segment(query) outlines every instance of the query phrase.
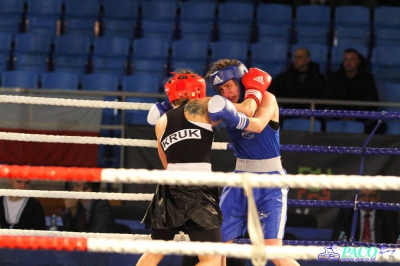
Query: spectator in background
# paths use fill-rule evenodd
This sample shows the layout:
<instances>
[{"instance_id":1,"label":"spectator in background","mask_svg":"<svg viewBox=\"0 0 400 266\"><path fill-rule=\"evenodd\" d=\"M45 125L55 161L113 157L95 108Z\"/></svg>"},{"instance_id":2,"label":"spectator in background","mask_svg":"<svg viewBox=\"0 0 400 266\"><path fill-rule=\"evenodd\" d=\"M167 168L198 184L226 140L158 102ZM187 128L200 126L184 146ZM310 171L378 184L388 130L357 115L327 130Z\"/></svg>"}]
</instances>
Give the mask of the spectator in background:
<instances>
[{"instance_id":1,"label":"spectator in background","mask_svg":"<svg viewBox=\"0 0 400 266\"><path fill-rule=\"evenodd\" d=\"M355 232L355 241L378 243L395 243L399 234L398 212L385 210L363 209L360 209ZM332 241L337 241L341 231L345 231L347 237L350 237L354 210L352 209L341 209L337 218L337 220L332 233ZM364 202L380 202L380 193L376 190L361 190L359 194L359 201ZM369 228L365 228L365 219L368 219ZM365 218L365 214L369 214L367 218Z\"/></svg>"},{"instance_id":2,"label":"spectator in background","mask_svg":"<svg viewBox=\"0 0 400 266\"><path fill-rule=\"evenodd\" d=\"M375 81L372 75L366 71L368 66L366 58L360 54L356 49L345 49L343 56L343 60L339 70L331 74L331 75L328 79L325 94L325 99L338 100L344 100L365 102L368 101L379 101L378 93ZM371 106L360 106L352 105L350 106L329 106L328 109L363 111L373 111L377 110L377 107ZM358 121L361 121L365 123L366 132L371 132L376 122L374 121L367 121L365 118Z\"/></svg>"},{"instance_id":3,"label":"spectator in background","mask_svg":"<svg viewBox=\"0 0 400 266\"><path fill-rule=\"evenodd\" d=\"M119 227L116 223L113 216L110 204L107 200L75 199L64 199L64 207L61 214L65 231L86 232L109 233L129 233L129 231L120 231ZM99 192L100 190L101 183L95 182L85 182L79 181L75 183L73 190L79 192Z\"/></svg>"},{"instance_id":4,"label":"spectator in background","mask_svg":"<svg viewBox=\"0 0 400 266\"><path fill-rule=\"evenodd\" d=\"M42 205L37 199L29 197L2 196L0 199L0 227L8 229L24 229L43 230L47 230L45 216ZM30 181L21 179L14 178L8 180L10 188L18 190L23 189L30 189Z\"/></svg>"},{"instance_id":5,"label":"spectator in background","mask_svg":"<svg viewBox=\"0 0 400 266\"><path fill-rule=\"evenodd\" d=\"M277 97L307 99L323 99L325 84L325 77L320 72L320 66L316 63L311 61L311 54L308 49L300 47L295 50L293 61L288 70L284 71L275 78L272 81L269 91ZM311 109L309 104L287 104L281 104L281 108L292 108L297 109L301 108L306 109Z\"/></svg>"}]
</instances>

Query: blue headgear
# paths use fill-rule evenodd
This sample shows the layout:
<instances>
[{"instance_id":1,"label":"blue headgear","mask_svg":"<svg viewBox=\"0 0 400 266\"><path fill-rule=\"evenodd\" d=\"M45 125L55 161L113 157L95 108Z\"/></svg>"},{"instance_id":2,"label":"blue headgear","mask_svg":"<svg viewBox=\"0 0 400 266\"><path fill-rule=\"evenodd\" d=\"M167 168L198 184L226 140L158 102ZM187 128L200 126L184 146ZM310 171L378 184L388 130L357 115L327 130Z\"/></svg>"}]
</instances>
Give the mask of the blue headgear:
<instances>
[{"instance_id":1,"label":"blue headgear","mask_svg":"<svg viewBox=\"0 0 400 266\"><path fill-rule=\"evenodd\" d=\"M240 90L240 93L239 102L242 102L244 97L244 87L242 83L242 78L244 74L248 71L246 67L241 63L240 65L232 65L219 70L210 75L208 79L209 84L211 85L218 94L220 94L218 87L222 86L224 84L231 79L234 79L238 85Z\"/></svg>"}]
</instances>

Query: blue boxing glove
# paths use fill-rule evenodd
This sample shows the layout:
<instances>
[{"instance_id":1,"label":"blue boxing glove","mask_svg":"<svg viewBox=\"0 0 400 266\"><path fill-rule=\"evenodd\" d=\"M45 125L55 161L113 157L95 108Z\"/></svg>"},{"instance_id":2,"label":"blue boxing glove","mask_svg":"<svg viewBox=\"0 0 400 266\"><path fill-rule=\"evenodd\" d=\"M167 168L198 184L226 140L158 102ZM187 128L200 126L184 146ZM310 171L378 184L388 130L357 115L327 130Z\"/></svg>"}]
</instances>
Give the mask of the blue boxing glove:
<instances>
[{"instance_id":1,"label":"blue boxing glove","mask_svg":"<svg viewBox=\"0 0 400 266\"><path fill-rule=\"evenodd\" d=\"M219 95L215 95L209 100L208 107L209 115L211 120L215 122L221 120L229 127L234 127L238 129L243 129L248 127L249 123L249 119L244 113L238 112L232 102L225 98Z\"/></svg>"},{"instance_id":2,"label":"blue boxing glove","mask_svg":"<svg viewBox=\"0 0 400 266\"><path fill-rule=\"evenodd\" d=\"M164 113L173 108L171 104L169 102L165 102L159 103L161 102L156 102L150 109L147 116L147 121L150 125L155 126L155 125L159 119Z\"/></svg>"}]
</instances>

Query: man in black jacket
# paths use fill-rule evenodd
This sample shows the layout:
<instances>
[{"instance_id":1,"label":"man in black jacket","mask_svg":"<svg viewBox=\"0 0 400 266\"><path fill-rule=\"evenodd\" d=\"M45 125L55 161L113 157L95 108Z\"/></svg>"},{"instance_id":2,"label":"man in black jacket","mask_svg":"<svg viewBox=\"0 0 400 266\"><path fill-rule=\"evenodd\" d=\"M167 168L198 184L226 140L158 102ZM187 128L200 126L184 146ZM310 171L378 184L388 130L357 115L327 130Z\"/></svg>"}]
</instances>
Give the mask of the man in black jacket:
<instances>
[{"instance_id":1,"label":"man in black jacket","mask_svg":"<svg viewBox=\"0 0 400 266\"><path fill-rule=\"evenodd\" d=\"M366 58L360 54L356 49L345 49L343 56L343 60L339 70L333 73L328 79L324 98L332 100L344 100L365 102L368 101L379 101L378 92L374 78L367 70L368 66ZM358 106L354 105L350 106L345 106L330 106L326 108L330 109L364 111L373 111L377 110L377 107L371 106ZM377 122L364 119L355 120L365 123L365 133L371 132ZM385 129L385 125L379 127L378 133L384 133Z\"/></svg>"},{"instance_id":2,"label":"man in black jacket","mask_svg":"<svg viewBox=\"0 0 400 266\"><path fill-rule=\"evenodd\" d=\"M308 49L299 47L295 51L293 61L288 70L284 71L275 78L272 81L269 91L277 97L305 99L322 99L324 94L325 82L325 77L320 72L320 66L316 63L311 61L311 54ZM310 109L310 104L281 104L281 108L292 108L297 109L301 108L306 109Z\"/></svg>"},{"instance_id":3,"label":"man in black jacket","mask_svg":"<svg viewBox=\"0 0 400 266\"><path fill-rule=\"evenodd\" d=\"M109 202L106 200L92 200L88 199L84 200L72 199L65 199L64 204L65 206L61 213L65 231L87 232L108 233L116 233L116 225ZM79 191L86 192L99 192L101 183L93 182L85 182L79 181L75 183L73 190L79 192Z\"/></svg>"},{"instance_id":4,"label":"man in black jacket","mask_svg":"<svg viewBox=\"0 0 400 266\"><path fill-rule=\"evenodd\" d=\"M376 84L372 74L367 72L367 61L356 49L345 49L343 56L343 60L339 69L328 78L327 86L325 92L325 98L335 100L369 101L379 101L379 99ZM376 107L358 106L332 106L333 109L341 109L346 108L346 110L356 110L369 111L376 110Z\"/></svg>"},{"instance_id":5,"label":"man in black jacket","mask_svg":"<svg viewBox=\"0 0 400 266\"><path fill-rule=\"evenodd\" d=\"M37 199L29 197L2 196L0 199L0 227L8 229L24 229L43 230L47 230L46 225L45 214L43 208L41 204ZM30 181L21 179L14 178L8 180L11 189L30 189Z\"/></svg>"}]
</instances>

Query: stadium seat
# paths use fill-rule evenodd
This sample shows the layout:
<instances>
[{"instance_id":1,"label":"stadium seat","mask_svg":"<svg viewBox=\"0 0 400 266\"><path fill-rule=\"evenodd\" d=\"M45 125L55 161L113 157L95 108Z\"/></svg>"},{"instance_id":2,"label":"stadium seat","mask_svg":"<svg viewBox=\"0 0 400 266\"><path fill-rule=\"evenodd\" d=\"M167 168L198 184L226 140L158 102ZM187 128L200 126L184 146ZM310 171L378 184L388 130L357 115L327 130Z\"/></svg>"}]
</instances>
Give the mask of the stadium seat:
<instances>
[{"instance_id":1,"label":"stadium seat","mask_svg":"<svg viewBox=\"0 0 400 266\"><path fill-rule=\"evenodd\" d=\"M147 113L149 112L142 110L126 110L125 113L125 122L126 124L135 125L149 125L147 121ZM132 103L130 102L135 103L139 102L144 103L153 103L159 100L152 98L143 98L127 97L125 102Z\"/></svg>"},{"instance_id":2,"label":"stadium seat","mask_svg":"<svg viewBox=\"0 0 400 266\"><path fill-rule=\"evenodd\" d=\"M364 123L360 121L346 120L331 120L326 122L326 132L329 133L344 133L363 134L364 132Z\"/></svg>"},{"instance_id":3,"label":"stadium seat","mask_svg":"<svg viewBox=\"0 0 400 266\"><path fill-rule=\"evenodd\" d=\"M224 3L219 4L218 8L217 19L217 23L226 22L239 24L243 23L244 24L250 24L253 22L254 14L254 5L249 3L243 2L234 2L226 3L222 2Z\"/></svg>"},{"instance_id":4,"label":"stadium seat","mask_svg":"<svg viewBox=\"0 0 400 266\"><path fill-rule=\"evenodd\" d=\"M0 73L5 71L10 70L9 59L9 53L0 52Z\"/></svg>"},{"instance_id":5,"label":"stadium seat","mask_svg":"<svg viewBox=\"0 0 400 266\"><path fill-rule=\"evenodd\" d=\"M89 54L90 50L91 42L91 38L86 36L84 36L65 34L67 35L61 35L56 37L54 41L54 54L55 56L62 55L78 55L85 56Z\"/></svg>"},{"instance_id":6,"label":"stadium seat","mask_svg":"<svg viewBox=\"0 0 400 266\"><path fill-rule=\"evenodd\" d=\"M284 131L294 131L311 132L311 120L310 118L287 118L283 120L282 126ZM312 132L321 132L321 122L318 120L314 120L313 130Z\"/></svg>"},{"instance_id":7,"label":"stadium seat","mask_svg":"<svg viewBox=\"0 0 400 266\"><path fill-rule=\"evenodd\" d=\"M10 53L11 49L12 42L13 38L12 34L5 32L0 32L0 52L3 53Z\"/></svg>"},{"instance_id":8,"label":"stadium seat","mask_svg":"<svg viewBox=\"0 0 400 266\"><path fill-rule=\"evenodd\" d=\"M62 10L63 0L49 0L45 1L41 0L26 0L27 7L26 16L26 31L36 34L41 34L52 37L60 34L61 26Z\"/></svg>"},{"instance_id":9,"label":"stadium seat","mask_svg":"<svg viewBox=\"0 0 400 266\"><path fill-rule=\"evenodd\" d=\"M93 71L103 73L116 75L121 78L123 75L127 74L128 68L128 57L130 53L131 44L129 39L121 37L102 36L94 39L93 44Z\"/></svg>"},{"instance_id":10,"label":"stadium seat","mask_svg":"<svg viewBox=\"0 0 400 266\"><path fill-rule=\"evenodd\" d=\"M292 36L291 32L292 28L289 26L282 25L260 24L258 25L257 36L257 42L278 42L284 44L288 44L292 42Z\"/></svg>"},{"instance_id":11,"label":"stadium seat","mask_svg":"<svg viewBox=\"0 0 400 266\"><path fill-rule=\"evenodd\" d=\"M11 16L21 17L24 11L24 8L25 0L12 0L14 1L6 0L0 0L0 14L5 14Z\"/></svg>"},{"instance_id":12,"label":"stadium seat","mask_svg":"<svg viewBox=\"0 0 400 266\"><path fill-rule=\"evenodd\" d=\"M373 49L371 58L372 70L376 81L380 83L400 83L400 78L398 69L400 68L400 47L396 46L378 46Z\"/></svg>"},{"instance_id":13,"label":"stadium seat","mask_svg":"<svg viewBox=\"0 0 400 266\"><path fill-rule=\"evenodd\" d=\"M152 21L149 20L145 21L142 21L141 26L141 28L142 36L148 38L159 38L167 40L172 40L176 39L176 26L175 22Z\"/></svg>"},{"instance_id":14,"label":"stadium seat","mask_svg":"<svg viewBox=\"0 0 400 266\"><path fill-rule=\"evenodd\" d=\"M24 33L20 33L15 36L15 43L14 52L18 53L37 54L45 55L49 55L51 50L51 45L52 41L50 37L38 34ZM3 42L3 38L0 38L1 41L2 39Z\"/></svg>"},{"instance_id":15,"label":"stadium seat","mask_svg":"<svg viewBox=\"0 0 400 266\"><path fill-rule=\"evenodd\" d=\"M336 28L338 26L349 27L356 27L370 29L370 12L369 8L362 6L350 5L348 6L339 6L335 8L334 23Z\"/></svg>"},{"instance_id":16,"label":"stadium seat","mask_svg":"<svg viewBox=\"0 0 400 266\"><path fill-rule=\"evenodd\" d=\"M223 22L219 22L218 25L218 30L217 32L218 36L218 40L227 41L237 41L252 42L253 40L253 34L252 24L250 23L241 23Z\"/></svg>"},{"instance_id":17,"label":"stadium seat","mask_svg":"<svg viewBox=\"0 0 400 266\"><path fill-rule=\"evenodd\" d=\"M139 29L136 23L127 22L119 20L103 20L103 31L104 29L103 35L106 36L117 37L121 37L131 39L137 38Z\"/></svg>"},{"instance_id":18,"label":"stadium seat","mask_svg":"<svg viewBox=\"0 0 400 266\"><path fill-rule=\"evenodd\" d=\"M302 25L307 26L315 26L321 27L325 29L330 28L331 18L331 8L327 5L301 5L296 7L295 24L297 27Z\"/></svg>"},{"instance_id":19,"label":"stadium seat","mask_svg":"<svg viewBox=\"0 0 400 266\"><path fill-rule=\"evenodd\" d=\"M135 75L131 75L123 77L121 81L122 87L122 91L125 92L131 92L152 93L159 93L160 86L160 82L161 82L157 76L145 74L133 74Z\"/></svg>"},{"instance_id":20,"label":"stadium seat","mask_svg":"<svg viewBox=\"0 0 400 266\"><path fill-rule=\"evenodd\" d=\"M82 75L89 72L88 69L88 57L86 56L81 56L77 55L79 56L57 56L53 58L51 66L52 71L62 71L75 73L79 75Z\"/></svg>"},{"instance_id":21,"label":"stadium seat","mask_svg":"<svg viewBox=\"0 0 400 266\"><path fill-rule=\"evenodd\" d=\"M174 71L178 69L184 69L191 70L202 76L206 73L207 67L206 63L204 63L196 61L175 60L174 60L171 60L171 70Z\"/></svg>"},{"instance_id":22,"label":"stadium seat","mask_svg":"<svg viewBox=\"0 0 400 266\"><path fill-rule=\"evenodd\" d=\"M388 28L396 28L400 27L400 7L392 6L379 6L374 9L374 21L373 19L375 29Z\"/></svg>"},{"instance_id":23,"label":"stadium seat","mask_svg":"<svg viewBox=\"0 0 400 266\"><path fill-rule=\"evenodd\" d=\"M215 2L191 1L184 1L181 3L180 10L180 22L190 21L191 22L200 22L205 23L216 20L215 19L216 13L216 9L217 7Z\"/></svg>"},{"instance_id":24,"label":"stadium seat","mask_svg":"<svg viewBox=\"0 0 400 266\"><path fill-rule=\"evenodd\" d=\"M41 35L53 38L54 37L58 35L60 35L60 20L56 18L36 16L28 15L26 21L26 32L37 35Z\"/></svg>"},{"instance_id":25,"label":"stadium seat","mask_svg":"<svg viewBox=\"0 0 400 266\"><path fill-rule=\"evenodd\" d=\"M166 60L168 57L169 50L170 46L170 42L167 40L156 38L138 38L140 39L135 39L133 42L133 51L134 59L157 59Z\"/></svg>"},{"instance_id":26,"label":"stadium seat","mask_svg":"<svg viewBox=\"0 0 400 266\"><path fill-rule=\"evenodd\" d=\"M99 19L100 11L100 1L96 0L87 0L83 1L77 0L64 0L65 2L64 24L62 26L67 34L71 34L87 36L92 37L97 37L100 31Z\"/></svg>"},{"instance_id":27,"label":"stadium seat","mask_svg":"<svg viewBox=\"0 0 400 266\"><path fill-rule=\"evenodd\" d=\"M2 87L10 88L15 87L21 88L36 89L38 85L38 76L36 73L29 71L17 70L13 70L15 71L6 71L1 74Z\"/></svg>"},{"instance_id":28,"label":"stadium seat","mask_svg":"<svg viewBox=\"0 0 400 266\"><path fill-rule=\"evenodd\" d=\"M176 22L177 18L177 16L178 6L176 1L143 1L142 4L142 21L163 21L167 23Z\"/></svg>"},{"instance_id":29,"label":"stadium seat","mask_svg":"<svg viewBox=\"0 0 400 266\"><path fill-rule=\"evenodd\" d=\"M279 74L286 69L288 62L288 44L281 43L277 42L259 42L252 44L251 49L251 66L257 67L269 73L273 77ZM269 51L269 56L265 56L265 51Z\"/></svg>"},{"instance_id":30,"label":"stadium seat","mask_svg":"<svg viewBox=\"0 0 400 266\"><path fill-rule=\"evenodd\" d=\"M139 37L139 13L140 1L125 0L117 1L109 0L105 0L103 4L103 14L101 22L104 31L102 34L106 36L114 36L125 37L130 39L134 38Z\"/></svg>"},{"instance_id":31,"label":"stadium seat","mask_svg":"<svg viewBox=\"0 0 400 266\"><path fill-rule=\"evenodd\" d=\"M377 47L378 46L400 46L400 28L377 28L379 29L375 29L375 41L374 45Z\"/></svg>"},{"instance_id":32,"label":"stadium seat","mask_svg":"<svg viewBox=\"0 0 400 266\"><path fill-rule=\"evenodd\" d=\"M127 92L155 93L159 93L160 84L160 80L157 76L145 74L136 74L132 75L123 77L122 82L122 91ZM129 124L140 125L148 125L147 120L147 112L140 110L125 110L125 123ZM137 97L127 97L126 102L136 102L153 103L157 101L157 98Z\"/></svg>"},{"instance_id":33,"label":"stadium seat","mask_svg":"<svg viewBox=\"0 0 400 266\"><path fill-rule=\"evenodd\" d=\"M22 25L24 25L22 20L24 11L24 6L25 0L17 0L13 1L7 0L0 0L0 32L7 32L12 34L16 34L22 30Z\"/></svg>"},{"instance_id":34,"label":"stadium seat","mask_svg":"<svg viewBox=\"0 0 400 266\"><path fill-rule=\"evenodd\" d=\"M345 44L352 45L369 46L370 44L370 30L363 27L357 28L359 27L353 27L339 26L335 28L334 45Z\"/></svg>"},{"instance_id":35,"label":"stadium seat","mask_svg":"<svg viewBox=\"0 0 400 266\"><path fill-rule=\"evenodd\" d=\"M166 74L167 61L169 54L170 42L164 39L154 38L141 38L133 40L133 62L134 74L141 73L145 73L157 75L158 78L162 80Z\"/></svg>"},{"instance_id":36,"label":"stadium seat","mask_svg":"<svg viewBox=\"0 0 400 266\"><path fill-rule=\"evenodd\" d=\"M104 57L101 57L93 56L92 61L92 72L95 73L100 73L114 75L120 78L125 75L128 74L128 67L128 62L127 58Z\"/></svg>"},{"instance_id":37,"label":"stadium seat","mask_svg":"<svg viewBox=\"0 0 400 266\"><path fill-rule=\"evenodd\" d=\"M117 92L118 88L119 82L117 77L113 75L98 73L95 73L91 74L86 74L82 76L82 90L91 91L104 91Z\"/></svg>"},{"instance_id":38,"label":"stadium seat","mask_svg":"<svg viewBox=\"0 0 400 266\"><path fill-rule=\"evenodd\" d=\"M400 122L395 120L389 120L391 121L386 121L387 130L386 130L385 134L390 135L400 135Z\"/></svg>"},{"instance_id":39,"label":"stadium seat","mask_svg":"<svg viewBox=\"0 0 400 266\"><path fill-rule=\"evenodd\" d=\"M171 45L172 54L171 55L171 64L173 70L180 68L186 69L190 69L201 75L203 74L206 68L207 63L208 59L208 53L209 45L208 41L202 40L188 40L183 39L179 40L175 40Z\"/></svg>"},{"instance_id":40,"label":"stadium seat","mask_svg":"<svg viewBox=\"0 0 400 266\"><path fill-rule=\"evenodd\" d=\"M197 22L185 21L181 21L179 25L179 39L192 39L197 40L201 39L209 41L213 41L216 39L215 34L214 22L213 21L205 22Z\"/></svg>"},{"instance_id":41,"label":"stadium seat","mask_svg":"<svg viewBox=\"0 0 400 266\"><path fill-rule=\"evenodd\" d=\"M378 83L377 86L379 98L380 101L385 102L390 102L399 103L400 101L400 84L398 83ZM379 110L383 111L394 112L400 112L400 107L379 107Z\"/></svg>"},{"instance_id":42,"label":"stadium seat","mask_svg":"<svg viewBox=\"0 0 400 266\"><path fill-rule=\"evenodd\" d=\"M254 38L254 31L253 26L255 9L253 4L248 3L244 2L231 2L227 3L223 3L219 4L218 9L216 24L218 28L217 35L217 40L236 41L240 41L253 42Z\"/></svg>"},{"instance_id":43,"label":"stadium seat","mask_svg":"<svg viewBox=\"0 0 400 266\"><path fill-rule=\"evenodd\" d=\"M41 74L48 71L49 69L49 64L48 66L49 59L48 54L39 54L19 53L15 53L13 57L13 65L14 69L19 70L31 71L36 73L40 75Z\"/></svg>"},{"instance_id":44,"label":"stadium seat","mask_svg":"<svg viewBox=\"0 0 400 266\"><path fill-rule=\"evenodd\" d=\"M60 19L61 19L63 0L26 0L27 7L27 11L26 11L28 15L53 18Z\"/></svg>"},{"instance_id":45,"label":"stadium seat","mask_svg":"<svg viewBox=\"0 0 400 266\"><path fill-rule=\"evenodd\" d=\"M132 73L135 74L148 74L157 76L161 80L165 78L167 74L166 72L167 70L167 64L168 63L163 60L157 59L134 59L132 65L133 70Z\"/></svg>"},{"instance_id":46,"label":"stadium seat","mask_svg":"<svg viewBox=\"0 0 400 266\"><path fill-rule=\"evenodd\" d=\"M51 72L43 73L41 79L41 88L44 89L52 89L73 90L78 90L79 82L79 77L77 74L66 72L60 72L54 71L56 72Z\"/></svg>"},{"instance_id":47,"label":"stadium seat","mask_svg":"<svg viewBox=\"0 0 400 266\"><path fill-rule=\"evenodd\" d=\"M310 52L312 61L318 63L320 67L321 71L321 73L325 73L327 69L328 63L328 58L329 48L327 45L319 44L307 43L303 43L305 44L297 44L292 46L292 54L293 56L295 50L300 47L302 47L307 48Z\"/></svg>"},{"instance_id":48,"label":"stadium seat","mask_svg":"<svg viewBox=\"0 0 400 266\"><path fill-rule=\"evenodd\" d=\"M329 27L314 26L306 25L296 25L295 28L295 43L308 43L319 44L327 46L330 46L330 42Z\"/></svg>"},{"instance_id":49,"label":"stadium seat","mask_svg":"<svg viewBox=\"0 0 400 266\"><path fill-rule=\"evenodd\" d=\"M86 64L88 64L88 58L90 51L91 41L91 37L76 35L71 35L67 34L65 35L61 35L56 37L54 41L54 64L55 70L62 71L70 71L75 72L79 74L84 74L86 71Z\"/></svg>"},{"instance_id":50,"label":"stadium seat","mask_svg":"<svg viewBox=\"0 0 400 266\"><path fill-rule=\"evenodd\" d=\"M97 56L104 57L111 57L126 58L130 52L131 44L130 40L128 38L107 36L103 36L101 37L95 38L93 41L93 54Z\"/></svg>"},{"instance_id":51,"label":"stadium seat","mask_svg":"<svg viewBox=\"0 0 400 266\"><path fill-rule=\"evenodd\" d=\"M248 57L247 59L248 53L248 46L247 42L243 41L242 42L238 41L226 41L220 40L222 41L215 42L211 45L210 50L211 48L211 58L210 62L211 64L216 61L223 58L233 58L237 59L243 63L243 64L247 65Z\"/></svg>"},{"instance_id":52,"label":"stadium seat","mask_svg":"<svg viewBox=\"0 0 400 266\"><path fill-rule=\"evenodd\" d=\"M265 24L266 25L277 25L291 27L292 25L292 8L290 5L274 3L262 3L257 6L257 25Z\"/></svg>"},{"instance_id":53,"label":"stadium seat","mask_svg":"<svg viewBox=\"0 0 400 266\"><path fill-rule=\"evenodd\" d=\"M157 76L149 74L133 74L135 75L127 76L123 77L121 82L122 84L122 91L127 92L155 93L159 93L160 85L160 80ZM148 125L147 120L147 112L140 110L125 110L125 123L129 124L138 125ZM134 102L153 103L158 101L157 98L145 97L127 97L126 100L128 102Z\"/></svg>"},{"instance_id":54,"label":"stadium seat","mask_svg":"<svg viewBox=\"0 0 400 266\"><path fill-rule=\"evenodd\" d=\"M178 27L177 31L178 39L201 39L210 41L214 41L215 37L214 31L215 27L216 14L217 6L215 2L193 1L182 1L180 8L180 15L178 23Z\"/></svg>"}]
</instances>

